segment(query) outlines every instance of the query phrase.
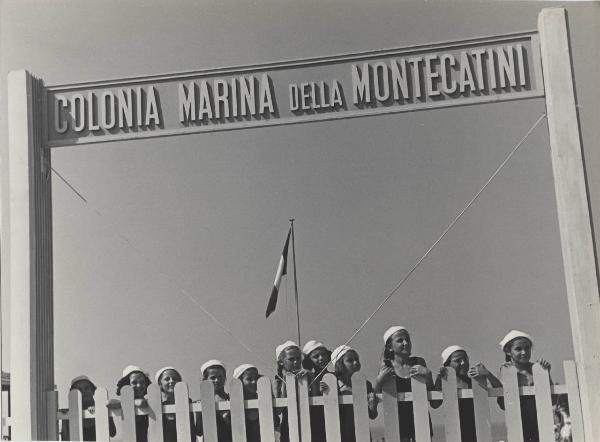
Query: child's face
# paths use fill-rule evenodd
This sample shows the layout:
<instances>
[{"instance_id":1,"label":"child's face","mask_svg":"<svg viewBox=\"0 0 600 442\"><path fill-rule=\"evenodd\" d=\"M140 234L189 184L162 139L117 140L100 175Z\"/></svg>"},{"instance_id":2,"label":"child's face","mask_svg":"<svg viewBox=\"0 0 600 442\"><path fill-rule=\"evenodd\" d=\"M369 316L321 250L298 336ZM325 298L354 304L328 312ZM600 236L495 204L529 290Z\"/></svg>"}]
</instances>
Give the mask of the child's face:
<instances>
[{"instance_id":1,"label":"child's face","mask_svg":"<svg viewBox=\"0 0 600 442\"><path fill-rule=\"evenodd\" d=\"M529 363L531 356L531 343L528 339L524 338L517 338L512 341L509 347L509 351L507 353L510 357L513 362L520 364Z\"/></svg>"},{"instance_id":2,"label":"child's face","mask_svg":"<svg viewBox=\"0 0 600 442\"><path fill-rule=\"evenodd\" d=\"M468 373L469 367L469 360L468 356L466 352L462 350L459 350L452 353L450 357L448 362L448 366L452 367L456 371L457 375L465 377Z\"/></svg>"},{"instance_id":3,"label":"child's face","mask_svg":"<svg viewBox=\"0 0 600 442\"><path fill-rule=\"evenodd\" d=\"M175 384L181 381L179 374L174 370L166 370L161 374L160 381L160 385L161 391L169 395L174 395L174 390Z\"/></svg>"},{"instance_id":4,"label":"child's face","mask_svg":"<svg viewBox=\"0 0 600 442\"><path fill-rule=\"evenodd\" d=\"M73 385L73 389L80 391L82 398L82 405L85 407L91 405L95 402L93 398L95 390L94 386L89 381L85 380L81 380Z\"/></svg>"},{"instance_id":5,"label":"child's face","mask_svg":"<svg viewBox=\"0 0 600 442\"><path fill-rule=\"evenodd\" d=\"M344 369L347 373L352 374L359 371L361 367L358 354L353 350L349 350L343 357L343 363Z\"/></svg>"},{"instance_id":6,"label":"child's face","mask_svg":"<svg viewBox=\"0 0 600 442\"><path fill-rule=\"evenodd\" d=\"M257 393L257 383L259 376L258 370L255 368L250 368L245 370L241 376L240 379L242 383L244 390L250 393Z\"/></svg>"},{"instance_id":7,"label":"child's face","mask_svg":"<svg viewBox=\"0 0 600 442\"><path fill-rule=\"evenodd\" d=\"M391 348L395 355L410 356L412 348L410 336L405 330L400 330L392 335L390 338L390 342Z\"/></svg>"},{"instance_id":8,"label":"child's face","mask_svg":"<svg viewBox=\"0 0 600 442\"><path fill-rule=\"evenodd\" d=\"M205 370L205 374L204 379L209 380L213 382L215 391L222 392L224 389L226 379L226 375L225 371L222 367L218 366L213 366L215 367L210 367Z\"/></svg>"},{"instance_id":9,"label":"child's face","mask_svg":"<svg viewBox=\"0 0 600 442\"><path fill-rule=\"evenodd\" d=\"M289 372L294 373L298 372L301 368L302 355L299 349L295 347L289 347L284 350L284 354L282 360L282 364L284 369Z\"/></svg>"},{"instance_id":10,"label":"child's face","mask_svg":"<svg viewBox=\"0 0 600 442\"><path fill-rule=\"evenodd\" d=\"M134 398L139 399L143 398L147 392L147 387L145 377L142 373L134 372L129 377L129 384L133 387L134 393Z\"/></svg>"},{"instance_id":11,"label":"child's face","mask_svg":"<svg viewBox=\"0 0 600 442\"><path fill-rule=\"evenodd\" d=\"M330 360L329 352L324 348L318 348L309 353L309 357L314 365L318 370L322 370L329 364Z\"/></svg>"}]
</instances>

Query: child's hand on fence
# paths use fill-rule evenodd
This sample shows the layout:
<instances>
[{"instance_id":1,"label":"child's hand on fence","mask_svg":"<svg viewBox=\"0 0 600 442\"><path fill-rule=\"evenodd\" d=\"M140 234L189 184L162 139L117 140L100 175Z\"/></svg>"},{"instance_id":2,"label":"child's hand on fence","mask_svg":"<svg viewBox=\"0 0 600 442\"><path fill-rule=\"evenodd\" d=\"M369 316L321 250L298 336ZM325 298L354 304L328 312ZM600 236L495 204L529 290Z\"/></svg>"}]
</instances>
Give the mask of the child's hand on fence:
<instances>
[{"instance_id":1,"label":"child's hand on fence","mask_svg":"<svg viewBox=\"0 0 600 442\"><path fill-rule=\"evenodd\" d=\"M140 398L142 399L135 399L134 401L134 405L141 408L144 408L148 406L147 400L144 398Z\"/></svg>"},{"instance_id":2,"label":"child's hand on fence","mask_svg":"<svg viewBox=\"0 0 600 442\"><path fill-rule=\"evenodd\" d=\"M539 359L535 362L539 363L542 368L549 371L551 367L551 365L547 360L543 359Z\"/></svg>"},{"instance_id":3,"label":"child's hand on fence","mask_svg":"<svg viewBox=\"0 0 600 442\"><path fill-rule=\"evenodd\" d=\"M378 375L376 379L376 383L380 386L393 379L394 375L395 375L393 367L389 366L384 363L381 367Z\"/></svg>"},{"instance_id":4,"label":"child's hand on fence","mask_svg":"<svg viewBox=\"0 0 600 442\"><path fill-rule=\"evenodd\" d=\"M118 400L114 399L110 399L107 403L107 408L110 409L116 409L121 407L120 403Z\"/></svg>"},{"instance_id":5,"label":"child's hand on fence","mask_svg":"<svg viewBox=\"0 0 600 442\"><path fill-rule=\"evenodd\" d=\"M87 411L93 415L94 413L95 415L95 407L96 406L92 405L87 408Z\"/></svg>"},{"instance_id":6,"label":"child's hand on fence","mask_svg":"<svg viewBox=\"0 0 600 442\"><path fill-rule=\"evenodd\" d=\"M309 373L306 369L302 368L295 374L295 377L298 378L306 377Z\"/></svg>"},{"instance_id":7,"label":"child's hand on fence","mask_svg":"<svg viewBox=\"0 0 600 442\"><path fill-rule=\"evenodd\" d=\"M425 367L421 365L415 365L410 368L409 373L411 377L420 378L425 379L430 374L430 370Z\"/></svg>"},{"instance_id":8,"label":"child's hand on fence","mask_svg":"<svg viewBox=\"0 0 600 442\"><path fill-rule=\"evenodd\" d=\"M447 368L444 366L443 366L439 368L439 375L442 379L447 380Z\"/></svg>"},{"instance_id":9,"label":"child's hand on fence","mask_svg":"<svg viewBox=\"0 0 600 442\"><path fill-rule=\"evenodd\" d=\"M490 374L486 367L481 363L478 363L471 367L468 372L468 376L471 378L475 378L486 377Z\"/></svg>"},{"instance_id":10,"label":"child's hand on fence","mask_svg":"<svg viewBox=\"0 0 600 442\"><path fill-rule=\"evenodd\" d=\"M325 382L321 381L319 383L319 390L321 394L328 393L329 391L329 387Z\"/></svg>"}]
</instances>

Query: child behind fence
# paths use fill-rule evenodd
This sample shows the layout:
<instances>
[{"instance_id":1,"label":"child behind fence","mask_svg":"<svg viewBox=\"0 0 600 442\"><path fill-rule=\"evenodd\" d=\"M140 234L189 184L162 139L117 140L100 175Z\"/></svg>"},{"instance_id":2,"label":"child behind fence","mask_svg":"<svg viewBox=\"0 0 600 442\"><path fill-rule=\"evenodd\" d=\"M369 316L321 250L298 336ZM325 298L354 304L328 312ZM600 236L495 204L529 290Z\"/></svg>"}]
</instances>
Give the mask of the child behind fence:
<instances>
[{"instance_id":1,"label":"child behind fence","mask_svg":"<svg viewBox=\"0 0 600 442\"><path fill-rule=\"evenodd\" d=\"M244 400L258 399L257 388L257 382L260 377L257 366L249 364L242 364L234 369L233 374L233 378L241 380ZM260 435L259 414L258 409L245 409L246 439L247 442L260 442Z\"/></svg>"},{"instance_id":2,"label":"child behind fence","mask_svg":"<svg viewBox=\"0 0 600 442\"><path fill-rule=\"evenodd\" d=\"M87 411L92 414L95 414L95 407L94 394L97 387L88 377L83 375L75 378L71 381L70 391L77 390L81 393L82 405L82 410ZM96 441L96 423L94 418L84 418L82 422L82 441ZM61 431L61 440L66 441L70 440L70 427L68 421L63 421ZM109 417L109 433L112 438L116 435L116 430L113 418Z\"/></svg>"},{"instance_id":3,"label":"child behind fence","mask_svg":"<svg viewBox=\"0 0 600 442\"><path fill-rule=\"evenodd\" d=\"M517 369L518 386L526 386L533 386L534 382L532 370L533 364L530 360L533 343L531 336L526 333L516 330L512 330L505 336L499 344L505 355L505 363L500 366L499 375L501 379L503 371L512 366ZM539 441L539 432L538 428L536 404L534 396L520 396L520 403L523 435L525 442L530 442ZM536 361L546 370L550 371L550 363L542 358ZM504 398L498 398L498 404L504 411Z\"/></svg>"},{"instance_id":4,"label":"child behind fence","mask_svg":"<svg viewBox=\"0 0 600 442\"><path fill-rule=\"evenodd\" d=\"M312 377L309 394L312 396L318 396L322 394L322 378L327 372L327 367L331 360L331 352L322 342L311 340L303 346L303 359L302 364L304 368L310 371ZM323 406L314 405L310 407L311 436L311 442L326 442L325 422L324 411Z\"/></svg>"},{"instance_id":5,"label":"child behind fence","mask_svg":"<svg viewBox=\"0 0 600 442\"><path fill-rule=\"evenodd\" d=\"M332 353L332 361L337 379L338 391L340 395L352 395L352 375L360 370L361 366L358 353L352 348L346 345L343 345L336 348ZM356 442L354 415L353 405L340 405L340 420L341 440L344 442ZM374 419L378 416L377 407L377 399L372 384L367 380L368 411L370 419Z\"/></svg>"},{"instance_id":6,"label":"child behind fence","mask_svg":"<svg viewBox=\"0 0 600 442\"><path fill-rule=\"evenodd\" d=\"M452 345L443 350L441 354L442 366L434 384L434 390L442 391L442 379L447 380L447 367L453 368L456 373L457 388L462 389L472 389L472 379L474 379L484 388L488 389L488 383L493 388L498 388L502 387L501 382L492 374L487 369L482 363L477 363L471 368L469 362L469 358L465 349L457 345ZM458 402L461 439L464 442L474 442L477 440L476 435L474 406L473 398L461 398ZM441 405L442 401L431 401L431 406L436 409Z\"/></svg>"},{"instance_id":7,"label":"child behind fence","mask_svg":"<svg viewBox=\"0 0 600 442\"><path fill-rule=\"evenodd\" d=\"M427 368L424 358L412 356L412 340L406 327L392 326L384 334L384 348L381 366L375 384L375 389L378 393L384 384L390 380L395 379L397 392L412 392L411 380L413 377L426 383L428 390L433 389L433 381L431 371ZM415 440L414 415L412 402L398 402L398 415L400 427L400 436L402 442ZM433 434L432 430L431 419L429 419L430 433Z\"/></svg>"},{"instance_id":8,"label":"child behind fence","mask_svg":"<svg viewBox=\"0 0 600 442\"><path fill-rule=\"evenodd\" d=\"M222 361L212 359L206 362L201 367L202 380L212 380L214 387L216 401L229 401L230 397L225 391L226 375L226 368ZM229 411L218 411L216 418L218 442L231 442L232 438L231 431L231 416ZM203 426L202 419L198 417L196 427L196 432L199 436L203 434Z\"/></svg>"},{"instance_id":9,"label":"child behind fence","mask_svg":"<svg viewBox=\"0 0 600 442\"><path fill-rule=\"evenodd\" d=\"M129 385L133 388L134 396L134 404L136 408L147 408L148 404L146 399L147 389L151 382L146 372L137 366L129 365L122 371L122 376L117 383L117 395L120 395L122 388ZM135 418L136 438L136 442L147 442L148 422L148 415L136 415Z\"/></svg>"},{"instance_id":10,"label":"child behind fence","mask_svg":"<svg viewBox=\"0 0 600 442\"><path fill-rule=\"evenodd\" d=\"M168 366L158 370L155 375L155 380L160 389L162 405L170 405L175 404L175 385L183 380L182 379L181 375L174 367ZM170 414L163 413L163 442L176 442L177 440L176 418L175 414ZM195 428L194 424L193 413L190 413L190 421L191 441L195 441Z\"/></svg>"}]
</instances>

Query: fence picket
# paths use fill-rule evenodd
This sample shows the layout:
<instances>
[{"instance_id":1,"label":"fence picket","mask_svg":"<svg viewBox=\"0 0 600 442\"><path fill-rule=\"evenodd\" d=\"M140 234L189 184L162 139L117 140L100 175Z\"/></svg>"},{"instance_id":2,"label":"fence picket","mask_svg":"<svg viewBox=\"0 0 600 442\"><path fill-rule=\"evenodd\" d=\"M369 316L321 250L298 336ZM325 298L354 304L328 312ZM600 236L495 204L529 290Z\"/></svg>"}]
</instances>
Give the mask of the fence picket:
<instances>
[{"instance_id":1,"label":"fence picket","mask_svg":"<svg viewBox=\"0 0 600 442\"><path fill-rule=\"evenodd\" d=\"M507 433L507 437L510 442L523 442L522 424L521 415L520 401L518 381L516 368L512 366L502 368L502 380L504 392L505 418Z\"/></svg>"},{"instance_id":2,"label":"fence picket","mask_svg":"<svg viewBox=\"0 0 600 442\"><path fill-rule=\"evenodd\" d=\"M395 377L382 385L382 398L384 414L385 436L386 442L400 442L400 433L398 413L398 401L396 383Z\"/></svg>"},{"instance_id":3,"label":"fence picket","mask_svg":"<svg viewBox=\"0 0 600 442\"><path fill-rule=\"evenodd\" d=\"M190 402L188 385L184 382L177 382L174 389L175 397L176 421L177 440L179 441L186 442L191 440L190 413Z\"/></svg>"},{"instance_id":4,"label":"fence picket","mask_svg":"<svg viewBox=\"0 0 600 442\"><path fill-rule=\"evenodd\" d=\"M431 430L429 422L429 416L427 386L425 382L411 377L411 385L413 397L413 405L414 417L415 433L416 439L422 442L431 442Z\"/></svg>"},{"instance_id":5,"label":"fence picket","mask_svg":"<svg viewBox=\"0 0 600 442\"><path fill-rule=\"evenodd\" d=\"M161 394L159 386L155 384L151 384L147 390L147 398L149 406L148 442L163 442L163 423L162 400Z\"/></svg>"},{"instance_id":6,"label":"fence picket","mask_svg":"<svg viewBox=\"0 0 600 442\"><path fill-rule=\"evenodd\" d=\"M544 369L537 363L533 365L532 370L534 381L537 418L539 435L541 441L552 441L554 438L554 432L553 430L554 424L550 386L549 374L547 370Z\"/></svg>"},{"instance_id":7,"label":"fence picket","mask_svg":"<svg viewBox=\"0 0 600 442\"><path fill-rule=\"evenodd\" d=\"M134 394L132 386L126 386L121 389L121 398L122 420L123 418L122 427L123 437L121 438L125 441L136 441L136 424L135 415Z\"/></svg>"},{"instance_id":8,"label":"fence picket","mask_svg":"<svg viewBox=\"0 0 600 442\"><path fill-rule=\"evenodd\" d=\"M47 420L48 436L49 440L58 440L58 422L57 418L58 404L58 391L47 391ZM1 417L4 418L4 416Z\"/></svg>"},{"instance_id":9,"label":"fence picket","mask_svg":"<svg viewBox=\"0 0 600 442\"><path fill-rule=\"evenodd\" d=\"M68 395L68 399L69 409L68 413L69 421L69 441L83 441L82 400L81 393L77 390L71 390Z\"/></svg>"},{"instance_id":10,"label":"fence picket","mask_svg":"<svg viewBox=\"0 0 600 442\"><path fill-rule=\"evenodd\" d=\"M95 413L95 424L96 440L103 441L108 441L110 437L108 409L107 407L108 399L108 393L105 387L98 387L94 393Z\"/></svg>"},{"instance_id":11,"label":"fence picket","mask_svg":"<svg viewBox=\"0 0 600 442\"><path fill-rule=\"evenodd\" d=\"M200 399L202 406L202 422L204 441L217 441L218 439L216 416L215 395L213 382L207 380L205 381L201 381L200 386Z\"/></svg>"},{"instance_id":12,"label":"fence picket","mask_svg":"<svg viewBox=\"0 0 600 442\"><path fill-rule=\"evenodd\" d=\"M338 395L337 377L329 372L323 376L322 381L328 385L328 390L323 393L323 406L325 421L326 438L327 442L341 442L340 423L340 413Z\"/></svg>"},{"instance_id":13,"label":"fence picket","mask_svg":"<svg viewBox=\"0 0 600 442\"><path fill-rule=\"evenodd\" d=\"M301 442L311 442L311 427L310 416L309 393L309 380L307 375L297 379L298 404L299 423Z\"/></svg>"},{"instance_id":14,"label":"fence picket","mask_svg":"<svg viewBox=\"0 0 600 442\"><path fill-rule=\"evenodd\" d=\"M258 396L259 416L260 438L261 442L275 442L273 411L272 388L270 379L266 377L261 377L258 381Z\"/></svg>"},{"instance_id":15,"label":"fence picket","mask_svg":"<svg viewBox=\"0 0 600 442\"><path fill-rule=\"evenodd\" d=\"M291 374L286 374L286 390L288 402L287 413L289 432L289 442L300 442L299 421L298 398L296 386L296 380L295 376Z\"/></svg>"},{"instance_id":16,"label":"fence picket","mask_svg":"<svg viewBox=\"0 0 600 442\"><path fill-rule=\"evenodd\" d=\"M472 384L473 400L477 441L480 442L492 442L490 410L489 398L487 389L478 384L475 380Z\"/></svg>"},{"instance_id":17,"label":"fence picket","mask_svg":"<svg viewBox=\"0 0 600 442\"><path fill-rule=\"evenodd\" d=\"M442 379L443 402L442 406L444 417L444 426L446 441L449 442L461 442L460 416L459 414L458 395L456 373L452 367L446 367L447 375L447 379Z\"/></svg>"},{"instance_id":18,"label":"fence picket","mask_svg":"<svg viewBox=\"0 0 600 442\"><path fill-rule=\"evenodd\" d=\"M242 382L238 379L232 379L229 384L231 415L231 422L232 438L233 442L246 442L246 431L245 412L243 390Z\"/></svg>"},{"instance_id":19,"label":"fence picket","mask_svg":"<svg viewBox=\"0 0 600 442\"><path fill-rule=\"evenodd\" d=\"M568 397L569 413L571 422L572 442L584 442L583 420L582 415L578 380L575 362L571 360L563 362L564 371Z\"/></svg>"},{"instance_id":20,"label":"fence picket","mask_svg":"<svg viewBox=\"0 0 600 442\"><path fill-rule=\"evenodd\" d=\"M368 407L367 384L367 380L365 376L362 372L357 372L352 377L352 386L353 408L354 416L356 441L366 441L370 440L369 423Z\"/></svg>"}]
</instances>

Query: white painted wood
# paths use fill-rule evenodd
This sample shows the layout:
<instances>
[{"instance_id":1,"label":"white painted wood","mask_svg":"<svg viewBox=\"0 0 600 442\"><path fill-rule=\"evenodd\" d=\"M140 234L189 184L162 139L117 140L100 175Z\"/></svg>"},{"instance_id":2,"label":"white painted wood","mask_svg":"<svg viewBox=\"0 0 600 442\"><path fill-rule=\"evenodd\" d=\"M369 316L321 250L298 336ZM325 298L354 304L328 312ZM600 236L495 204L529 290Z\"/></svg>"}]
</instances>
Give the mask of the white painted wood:
<instances>
[{"instance_id":1,"label":"white painted wood","mask_svg":"<svg viewBox=\"0 0 600 442\"><path fill-rule=\"evenodd\" d=\"M216 419L215 395L213 382L206 380L200 382L200 398L202 405L202 413L203 435L205 441L217 441L218 437Z\"/></svg>"},{"instance_id":2,"label":"white painted wood","mask_svg":"<svg viewBox=\"0 0 600 442\"><path fill-rule=\"evenodd\" d=\"M108 400L108 393L106 388L98 387L94 393L95 415L95 422L96 440L101 441L107 441L110 439L109 422L109 418L107 406Z\"/></svg>"},{"instance_id":3,"label":"white painted wood","mask_svg":"<svg viewBox=\"0 0 600 442\"><path fill-rule=\"evenodd\" d=\"M50 175L50 149L42 149L44 113L41 105L43 96L43 83L24 70L10 72L8 76L8 167L9 175L7 200L2 204L8 215L2 219L3 224L0 230L2 247L8 249L8 262L4 262L1 274L3 290L7 288L11 298L10 345L11 403L13 421L12 436L14 440L47 439L47 392L54 389L52 268L51 184Z\"/></svg>"},{"instance_id":4,"label":"white painted wood","mask_svg":"<svg viewBox=\"0 0 600 442\"><path fill-rule=\"evenodd\" d=\"M564 8L542 9L538 21L551 151L565 278L579 385L586 441L600 441L600 420L597 415L600 407L600 301L589 204L589 196L587 191L573 80L566 12Z\"/></svg>"},{"instance_id":5,"label":"white painted wood","mask_svg":"<svg viewBox=\"0 0 600 442\"><path fill-rule=\"evenodd\" d=\"M136 412L134 402L134 394L132 386L126 386L121 389L121 397L122 423L121 427L122 429L122 441L136 441L136 427L135 418Z\"/></svg>"},{"instance_id":6,"label":"white painted wood","mask_svg":"<svg viewBox=\"0 0 600 442\"><path fill-rule=\"evenodd\" d=\"M286 390L288 402L287 412L289 431L289 438L290 442L300 442L300 427L298 405L298 396L296 386L296 380L295 376L291 374L286 374Z\"/></svg>"},{"instance_id":7,"label":"white painted wood","mask_svg":"<svg viewBox=\"0 0 600 442\"><path fill-rule=\"evenodd\" d=\"M396 385L396 381L395 378L382 385L382 399L384 416L385 434L385 438L386 442L400 442L400 434L398 414L398 401Z\"/></svg>"},{"instance_id":8,"label":"white painted wood","mask_svg":"<svg viewBox=\"0 0 600 442\"><path fill-rule=\"evenodd\" d=\"M473 381L472 389L471 393L473 398L474 405L476 432L478 442L492 442L491 427L490 406L488 392L485 388L481 387L477 382Z\"/></svg>"},{"instance_id":9,"label":"white painted wood","mask_svg":"<svg viewBox=\"0 0 600 442\"><path fill-rule=\"evenodd\" d=\"M571 421L572 433L572 438L573 442L584 442L584 429L580 398L578 380L575 362L573 361L564 361L563 364L568 397L569 413Z\"/></svg>"},{"instance_id":10,"label":"white painted wood","mask_svg":"<svg viewBox=\"0 0 600 442\"><path fill-rule=\"evenodd\" d=\"M411 381L411 385L413 397L413 405L415 429L415 438L421 442L431 442L431 430L429 424L429 415L428 408L429 404L428 400L427 387L426 383L412 377Z\"/></svg>"},{"instance_id":11,"label":"white painted wood","mask_svg":"<svg viewBox=\"0 0 600 442\"><path fill-rule=\"evenodd\" d=\"M189 392L188 385L184 382L178 382L175 386L175 399L177 440L179 441L186 442L191 440L190 413Z\"/></svg>"},{"instance_id":12,"label":"white painted wood","mask_svg":"<svg viewBox=\"0 0 600 442\"><path fill-rule=\"evenodd\" d=\"M309 400L309 381L307 376L297 379L298 405L300 435L302 442L311 442L310 411Z\"/></svg>"},{"instance_id":13,"label":"white painted wood","mask_svg":"<svg viewBox=\"0 0 600 442\"><path fill-rule=\"evenodd\" d=\"M82 416L82 402L81 393L77 390L71 390L68 395L68 400L69 410L68 414L69 420L68 419L69 427L69 441L83 441L83 435L82 431L83 427Z\"/></svg>"},{"instance_id":14,"label":"white painted wood","mask_svg":"<svg viewBox=\"0 0 600 442\"><path fill-rule=\"evenodd\" d=\"M331 373L328 373L323 376L322 381L326 383L329 387L327 391L323 393L323 407L325 419L325 426L327 442L341 442L340 421L337 379L335 375ZM358 378L358 382L360 385L360 378Z\"/></svg>"},{"instance_id":15,"label":"white painted wood","mask_svg":"<svg viewBox=\"0 0 600 442\"><path fill-rule=\"evenodd\" d=\"M370 440L369 421L368 409L367 382L366 376L361 372L353 373L352 380L352 396L355 427L355 435L357 441L366 441Z\"/></svg>"},{"instance_id":16,"label":"white painted wood","mask_svg":"<svg viewBox=\"0 0 600 442\"><path fill-rule=\"evenodd\" d=\"M451 367L446 367L447 373L447 378L445 381L442 377L442 390L444 399L442 406L444 417L444 426L446 442L461 442L460 420L459 416L458 399L457 382L455 370Z\"/></svg>"},{"instance_id":17,"label":"white painted wood","mask_svg":"<svg viewBox=\"0 0 600 442\"><path fill-rule=\"evenodd\" d=\"M148 442L163 442L163 420L162 399L159 386L155 384L151 384L147 390L147 399L149 407L148 406L149 411Z\"/></svg>"},{"instance_id":18,"label":"white painted wood","mask_svg":"<svg viewBox=\"0 0 600 442\"><path fill-rule=\"evenodd\" d=\"M535 391L536 410L538 425L539 436L541 441L552 441L554 438L554 433L553 429L554 425L550 384L549 373L536 363L532 369L534 381Z\"/></svg>"},{"instance_id":19,"label":"white painted wood","mask_svg":"<svg viewBox=\"0 0 600 442\"><path fill-rule=\"evenodd\" d=\"M242 382L238 379L232 379L229 383L230 404L231 410L231 420L232 438L233 442L246 442L246 433L245 410Z\"/></svg>"},{"instance_id":20,"label":"white painted wood","mask_svg":"<svg viewBox=\"0 0 600 442\"><path fill-rule=\"evenodd\" d=\"M270 379L264 376L259 378L257 386L258 397L259 417L260 432L261 442L275 442L274 429L273 408L272 387Z\"/></svg>"},{"instance_id":21,"label":"white painted wood","mask_svg":"<svg viewBox=\"0 0 600 442\"><path fill-rule=\"evenodd\" d=\"M520 402L519 389L516 368L512 366L502 369L502 381L504 392L505 420L508 440L511 442L523 442L522 419L521 420Z\"/></svg>"}]
</instances>

